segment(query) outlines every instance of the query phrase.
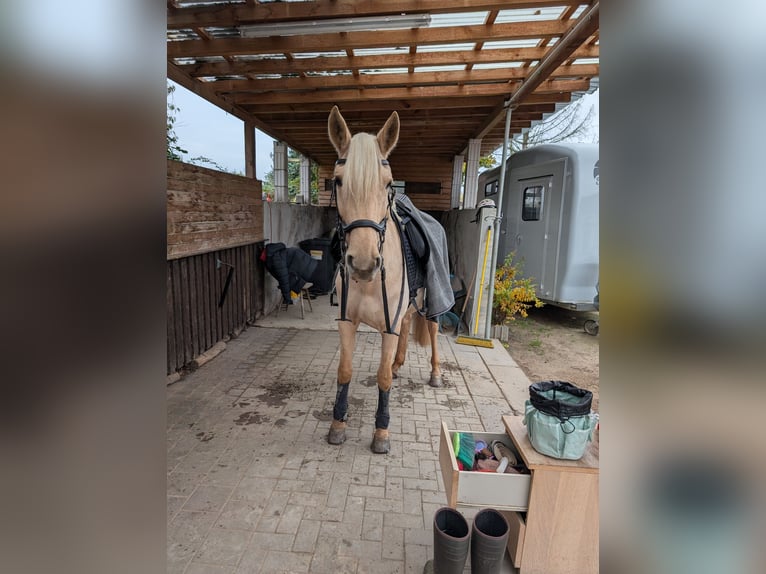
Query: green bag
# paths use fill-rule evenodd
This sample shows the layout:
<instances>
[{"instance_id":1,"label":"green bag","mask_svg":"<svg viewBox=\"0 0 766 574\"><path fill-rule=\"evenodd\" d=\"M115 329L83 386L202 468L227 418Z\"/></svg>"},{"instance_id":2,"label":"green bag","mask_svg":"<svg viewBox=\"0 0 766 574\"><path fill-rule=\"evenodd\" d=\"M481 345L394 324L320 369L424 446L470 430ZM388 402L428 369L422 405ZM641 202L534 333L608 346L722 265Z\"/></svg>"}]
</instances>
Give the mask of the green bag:
<instances>
[{"instance_id":1,"label":"green bag","mask_svg":"<svg viewBox=\"0 0 766 574\"><path fill-rule=\"evenodd\" d=\"M592 434L597 422L597 415L590 413L591 393L567 383L559 381L548 381L530 385L530 399L526 400L524 423L527 427L531 444L539 453L559 459L578 460L584 455L587 445L592 439Z\"/></svg>"}]
</instances>

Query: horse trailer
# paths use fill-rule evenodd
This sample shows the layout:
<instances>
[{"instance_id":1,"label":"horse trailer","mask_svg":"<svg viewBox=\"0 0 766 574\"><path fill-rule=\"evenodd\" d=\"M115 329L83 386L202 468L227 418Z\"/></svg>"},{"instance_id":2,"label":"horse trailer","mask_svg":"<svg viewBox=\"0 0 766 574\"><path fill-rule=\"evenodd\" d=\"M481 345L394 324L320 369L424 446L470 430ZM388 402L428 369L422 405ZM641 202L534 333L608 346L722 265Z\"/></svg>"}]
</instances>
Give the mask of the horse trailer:
<instances>
[{"instance_id":1,"label":"horse trailer","mask_svg":"<svg viewBox=\"0 0 766 574\"><path fill-rule=\"evenodd\" d=\"M510 156L507 161L501 212L502 219L497 261L499 267L509 253L515 252L514 261L521 264L521 276L533 279L538 298L549 304L580 311L593 310L599 274L599 201L598 144L546 144L520 151ZM500 166L479 174L478 200L493 199L497 203L499 194Z\"/></svg>"}]
</instances>

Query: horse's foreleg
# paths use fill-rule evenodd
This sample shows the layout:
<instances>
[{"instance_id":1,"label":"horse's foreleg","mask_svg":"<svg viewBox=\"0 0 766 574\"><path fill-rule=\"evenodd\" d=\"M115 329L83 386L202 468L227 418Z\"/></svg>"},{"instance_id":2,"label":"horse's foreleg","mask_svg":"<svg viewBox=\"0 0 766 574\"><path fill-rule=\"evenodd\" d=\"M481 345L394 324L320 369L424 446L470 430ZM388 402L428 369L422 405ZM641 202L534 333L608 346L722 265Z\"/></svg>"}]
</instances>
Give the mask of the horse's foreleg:
<instances>
[{"instance_id":1,"label":"horse's foreleg","mask_svg":"<svg viewBox=\"0 0 766 574\"><path fill-rule=\"evenodd\" d=\"M355 340L357 325L343 321L338 323L340 339L340 358L338 372L336 396L333 411L333 418L327 439L330 444L339 445L346 441L346 423L347 417L349 384L352 376L352 357L355 345Z\"/></svg>"},{"instance_id":2,"label":"horse's foreleg","mask_svg":"<svg viewBox=\"0 0 766 574\"><path fill-rule=\"evenodd\" d=\"M378 404L375 421L375 429L371 448L374 453L382 454L390 452L390 442L388 429L390 417L389 412L389 398L392 381L392 363L399 339L394 335L382 334L383 339L380 362L377 375L379 394Z\"/></svg>"},{"instance_id":3,"label":"horse's foreleg","mask_svg":"<svg viewBox=\"0 0 766 574\"><path fill-rule=\"evenodd\" d=\"M428 321L428 326L431 348L431 363L432 369L429 381L429 385L433 387L443 387L443 381L440 368L437 340L438 330L438 322Z\"/></svg>"},{"instance_id":4,"label":"horse's foreleg","mask_svg":"<svg viewBox=\"0 0 766 574\"><path fill-rule=\"evenodd\" d=\"M399 330L400 334L399 336L392 368L392 378L398 378L398 371L405 361L409 335L412 316L408 311L404 316Z\"/></svg>"}]
</instances>

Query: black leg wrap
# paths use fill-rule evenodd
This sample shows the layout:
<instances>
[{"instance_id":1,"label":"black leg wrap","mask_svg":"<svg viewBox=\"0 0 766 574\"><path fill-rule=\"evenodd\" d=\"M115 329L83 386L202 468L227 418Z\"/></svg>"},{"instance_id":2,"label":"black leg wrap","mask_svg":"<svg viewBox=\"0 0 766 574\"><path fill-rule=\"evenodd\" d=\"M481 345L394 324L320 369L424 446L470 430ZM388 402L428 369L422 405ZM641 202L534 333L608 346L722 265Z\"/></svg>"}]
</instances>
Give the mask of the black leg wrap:
<instances>
[{"instance_id":1,"label":"black leg wrap","mask_svg":"<svg viewBox=\"0 0 766 574\"><path fill-rule=\"evenodd\" d=\"M389 425L389 399L390 391L383 391L379 389L379 396L375 422L375 428L380 429L387 429Z\"/></svg>"},{"instance_id":2,"label":"black leg wrap","mask_svg":"<svg viewBox=\"0 0 766 574\"><path fill-rule=\"evenodd\" d=\"M337 387L335 403L333 411L333 418L338 421L347 421L348 393L349 383L346 384L338 384Z\"/></svg>"}]
</instances>

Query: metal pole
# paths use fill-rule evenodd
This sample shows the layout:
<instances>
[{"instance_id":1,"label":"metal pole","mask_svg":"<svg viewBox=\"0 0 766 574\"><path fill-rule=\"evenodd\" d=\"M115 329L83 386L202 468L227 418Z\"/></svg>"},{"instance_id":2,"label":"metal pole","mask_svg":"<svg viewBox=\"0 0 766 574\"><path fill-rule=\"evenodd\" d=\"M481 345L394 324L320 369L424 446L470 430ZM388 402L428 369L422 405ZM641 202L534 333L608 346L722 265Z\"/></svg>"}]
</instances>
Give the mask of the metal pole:
<instances>
[{"instance_id":1,"label":"metal pole","mask_svg":"<svg viewBox=\"0 0 766 574\"><path fill-rule=\"evenodd\" d=\"M507 160L509 145L509 136L512 110L509 104L506 109L504 136L501 161L501 167L498 196L497 197L497 214L494 224L494 233L492 239L493 244L492 251L492 256L490 268L491 273L488 294L487 308L488 308L485 327L485 339L491 338L492 315L494 294L495 274L499 244L500 229L503 216L503 200Z\"/></svg>"}]
</instances>

